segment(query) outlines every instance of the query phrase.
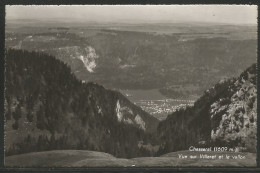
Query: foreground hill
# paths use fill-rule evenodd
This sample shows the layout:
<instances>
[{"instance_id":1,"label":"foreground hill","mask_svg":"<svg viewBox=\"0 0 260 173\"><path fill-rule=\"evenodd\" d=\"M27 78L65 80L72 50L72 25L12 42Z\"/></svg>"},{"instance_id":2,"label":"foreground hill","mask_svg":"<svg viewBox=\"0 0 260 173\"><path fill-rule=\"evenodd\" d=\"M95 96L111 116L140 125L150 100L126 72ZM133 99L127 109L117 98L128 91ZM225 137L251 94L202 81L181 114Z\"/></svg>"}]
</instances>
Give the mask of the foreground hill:
<instances>
[{"instance_id":1,"label":"foreground hill","mask_svg":"<svg viewBox=\"0 0 260 173\"><path fill-rule=\"evenodd\" d=\"M6 53L6 73L5 110L6 126L5 130L6 134L5 143L6 155L10 155L38 151L42 151L56 149L87 149L107 152L119 157L125 157L148 156L153 153L141 146L153 141L151 133L156 130L158 124L158 120L151 116L140 108L134 105L119 92L108 90L101 86L91 83L86 83L79 81L66 65L53 57L40 53L15 50L8 50Z\"/></svg>"},{"instance_id":2,"label":"foreground hill","mask_svg":"<svg viewBox=\"0 0 260 173\"><path fill-rule=\"evenodd\" d=\"M231 166L256 166L256 154L249 153L233 152L224 152L226 153L218 152L198 152L182 151L170 153L163 155L159 157L143 157L139 158L127 159L117 158L109 154L101 152L81 150L53 150L55 151L50 151L30 153L12 156L5 157L5 166L28 167L33 167L37 166L44 167L106 167L140 167L155 166L159 167L172 166ZM188 158L184 159L179 158L179 154L188 155L199 155L201 154L206 155L216 155L217 158L222 155L229 155L230 159L227 160L225 157L222 159L203 159L199 158L195 159ZM246 159L235 159L231 156L237 156L240 155Z\"/></svg>"},{"instance_id":3,"label":"foreground hill","mask_svg":"<svg viewBox=\"0 0 260 173\"><path fill-rule=\"evenodd\" d=\"M212 88L206 91L203 96L198 99L194 104L194 106L179 110L168 116L167 119L161 122L158 127L158 134L162 142L160 149L159 154L167 153L172 151L185 150L192 146L210 146L233 147L239 147L240 149L245 151L256 152L257 114L257 97L256 78L257 70L256 63L246 70L237 78L221 81Z\"/></svg>"}]
</instances>

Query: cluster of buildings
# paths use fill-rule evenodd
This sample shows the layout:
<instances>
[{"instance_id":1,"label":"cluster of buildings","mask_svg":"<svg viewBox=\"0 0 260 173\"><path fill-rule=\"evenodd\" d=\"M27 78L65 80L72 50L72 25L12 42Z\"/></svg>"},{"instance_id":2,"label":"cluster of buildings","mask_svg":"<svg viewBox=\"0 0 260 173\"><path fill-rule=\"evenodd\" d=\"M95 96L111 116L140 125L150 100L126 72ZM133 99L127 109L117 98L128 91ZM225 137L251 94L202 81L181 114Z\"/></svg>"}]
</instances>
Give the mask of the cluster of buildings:
<instances>
[{"instance_id":1,"label":"cluster of buildings","mask_svg":"<svg viewBox=\"0 0 260 173\"><path fill-rule=\"evenodd\" d=\"M134 103L139 106L145 111L149 113L159 119L163 119L167 117L168 114L172 113L181 108L188 106L188 105L191 106L193 105L194 101L190 100L180 100L170 99L167 99L163 100L142 100Z\"/></svg>"}]
</instances>

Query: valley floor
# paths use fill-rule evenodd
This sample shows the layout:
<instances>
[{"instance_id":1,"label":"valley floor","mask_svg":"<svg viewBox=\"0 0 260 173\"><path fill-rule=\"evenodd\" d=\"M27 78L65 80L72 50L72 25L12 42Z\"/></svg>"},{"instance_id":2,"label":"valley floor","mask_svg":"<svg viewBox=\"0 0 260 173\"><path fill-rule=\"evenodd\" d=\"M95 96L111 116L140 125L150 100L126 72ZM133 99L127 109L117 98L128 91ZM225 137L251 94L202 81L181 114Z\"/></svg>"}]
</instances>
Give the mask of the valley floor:
<instances>
[{"instance_id":1,"label":"valley floor","mask_svg":"<svg viewBox=\"0 0 260 173\"><path fill-rule=\"evenodd\" d=\"M169 114L175 111L181 107L185 107L187 105L193 105L193 104L196 99L196 96L195 98L191 97L190 99L170 99L161 94L158 89L154 89L142 90L135 89L137 90L119 90L120 92L136 105L142 108L142 109L161 121L162 120L166 119Z\"/></svg>"},{"instance_id":2,"label":"valley floor","mask_svg":"<svg viewBox=\"0 0 260 173\"><path fill-rule=\"evenodd\" d=\"M144 157L128 159L122 158L117 158L109 154L101 152L94 151L78 150L56 150L52 151L38 152L9 156L5 158L5 166L10 167L73 167L152 167L181 166L185 167L194 166L241 166L256 166L256 153L234 152L200 152L182 151L174 152L163 155L159 157ZM200 154L201 155L213 156L213 158L200 158ZM179 158L180 154L183 156L187 155L187 158ZM196 158L190 158L190 155L199 156ZM226 154L231 157L228 159L226 158ZM225 156L221 159L218 159L222 155Z\"/></svg>"}]
</instances>

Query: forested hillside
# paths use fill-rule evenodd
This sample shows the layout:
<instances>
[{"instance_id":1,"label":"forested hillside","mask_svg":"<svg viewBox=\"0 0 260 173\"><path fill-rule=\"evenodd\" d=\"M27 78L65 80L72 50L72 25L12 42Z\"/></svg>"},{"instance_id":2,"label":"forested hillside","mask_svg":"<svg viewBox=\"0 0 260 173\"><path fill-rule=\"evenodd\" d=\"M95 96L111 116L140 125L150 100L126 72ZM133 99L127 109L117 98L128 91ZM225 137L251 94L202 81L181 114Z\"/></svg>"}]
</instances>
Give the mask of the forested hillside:
<instances>
[{"instance_id":1,"label":"forested hillside","mask_svg":"<svg viewBox=\"0 0 260 173\"><path fill-rule=\"evenodd\" d=\"M181 108L167 117L164 121L160 122L133 104L119 92L108 90L101 86L93 83L86 83L78 80L65 63L45 54L11 49L6 51L5 114L6 121L5 134L5 149L6 155L12 155L36 151L76 149L81 150L90 150L106 152L118 157L124 157L128 158L159 155L173 151L186 150L191 146L215 146L240 147L245 151L256 152L256 124L257 120L256 64L244 71L239 77L221 81L212 88L206 91L195 103L192 107Z\"/></svg>"},{"instance_id":2,"label":"forested hillside","mask_svg":"<svg viewBox=\"0 0 260 173\"><path fill-rule=\"evenodd\" d=\"M256 76L257 72L256 63L246 70L237 78L227 80L223 80L218 83L212 88L208 90L195 102L194 106L179 110L168 116L167 119L161 122L158 127L158 134L162 143L160 147L159 154L171 152L172 151L185 150L192 146L209 146L234 147L239 147L242 151L256 152L257 114L257 99Z\"/></svg>"},{"instance_id":3,"label":"forested hillside","mask_svg":"<svg viewBox=\"0 0 260 173\"><path fill-rule=\"evenodd\" d=\"M6 132L5 145L6 155L10 155L30 152L35 151L42 151L56 149L84 149L102 151L112 154L117 157L128 157L147 156L152 155L154 151L148 150L143 146L154 141L152 135L158 124L158 120L154 118L133 104L122 95L119 92L108 90L101 86L93 83L85 83L78 80L67 65L51 56L45 54L11 49L6 51L5 113L6 121L5 134Z\"/></svg>"}]
</instances>

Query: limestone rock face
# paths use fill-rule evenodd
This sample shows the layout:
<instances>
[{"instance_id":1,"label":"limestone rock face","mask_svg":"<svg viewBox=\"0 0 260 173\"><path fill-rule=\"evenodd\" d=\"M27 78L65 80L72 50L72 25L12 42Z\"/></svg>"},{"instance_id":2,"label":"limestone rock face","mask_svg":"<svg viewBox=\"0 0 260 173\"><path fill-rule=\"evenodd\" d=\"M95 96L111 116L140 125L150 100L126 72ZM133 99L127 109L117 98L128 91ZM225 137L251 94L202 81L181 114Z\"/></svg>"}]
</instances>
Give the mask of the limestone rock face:
<instances>
[{"instance_id":1,"label":"limestone rock face","mask_svg":"<svg viewBox=\"0 0 260 173\"><path fill-rule=\"evenodd\" d=\"M222 80L213 87L205 91L205 92L194 104L194 106L181 109L168 116L167 119L161 122L158 127L158 135L162 142L159 152L161 154L173 151L184 150L188 149L191 146L208 146L235 147L245 151L256 152L257 114L257 98L256 77L257 71L256 63L242 73L239 77L230 79Z\"/></svg>"},{"instance_id":2,"label":"limestone rock face","mask_svg":"<svg viewBox=\"0 0 260 173\"><path fill-rule=\"evenodd\" d=\"M212 142L221 143L225 143L245 148L246 150L255 151L256 141L257 115L257 99L256 76L256 66L252 66L243 73L242 73L240 77L236 79L232 85L227 89L233 95L229 98L220 98L211 105L210 113L212 128L211 134L211 138Z\"/></svg>"}]
</instances>

